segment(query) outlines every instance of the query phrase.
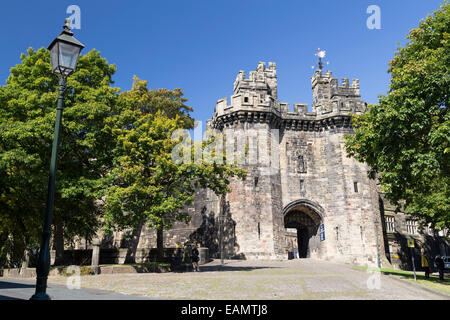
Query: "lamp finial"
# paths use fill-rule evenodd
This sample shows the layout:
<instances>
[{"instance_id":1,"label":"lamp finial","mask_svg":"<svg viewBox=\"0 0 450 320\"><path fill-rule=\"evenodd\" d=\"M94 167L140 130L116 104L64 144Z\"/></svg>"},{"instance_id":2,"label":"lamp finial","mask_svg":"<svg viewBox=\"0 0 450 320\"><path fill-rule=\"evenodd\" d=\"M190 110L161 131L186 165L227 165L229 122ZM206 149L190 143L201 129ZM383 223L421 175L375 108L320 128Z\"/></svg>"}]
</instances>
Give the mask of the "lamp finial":
<instances>
[{"instance_id":1,"label":"lamp finial","mask_svg":"<svg viewBox=\"0 0 450 320\"><path fill-rule=\"evenodd\" d=\"M62 27L66 30L70 31L71 29L71 20L70 18L66 18L65 21L65 25Z\"/></svg>"}]
</instances>

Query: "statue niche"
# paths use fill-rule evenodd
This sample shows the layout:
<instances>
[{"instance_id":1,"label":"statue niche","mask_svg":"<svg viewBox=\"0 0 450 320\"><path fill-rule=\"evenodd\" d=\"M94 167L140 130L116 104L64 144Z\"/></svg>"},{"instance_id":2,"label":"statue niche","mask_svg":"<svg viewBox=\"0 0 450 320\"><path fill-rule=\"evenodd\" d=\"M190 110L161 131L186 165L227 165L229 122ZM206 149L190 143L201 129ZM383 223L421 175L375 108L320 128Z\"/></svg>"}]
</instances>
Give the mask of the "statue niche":
<instances>
[{"instance_id":1,"label":"statue niche","mask_svg":"<svg viewBox=\"0 0 450 320\"><path fill-rule=\"evenodd\" d=\"M297 155L296 160L296 172L299 173L307 173L307 168L306 157L303 155Z\"/></svg>"}]
</instances>

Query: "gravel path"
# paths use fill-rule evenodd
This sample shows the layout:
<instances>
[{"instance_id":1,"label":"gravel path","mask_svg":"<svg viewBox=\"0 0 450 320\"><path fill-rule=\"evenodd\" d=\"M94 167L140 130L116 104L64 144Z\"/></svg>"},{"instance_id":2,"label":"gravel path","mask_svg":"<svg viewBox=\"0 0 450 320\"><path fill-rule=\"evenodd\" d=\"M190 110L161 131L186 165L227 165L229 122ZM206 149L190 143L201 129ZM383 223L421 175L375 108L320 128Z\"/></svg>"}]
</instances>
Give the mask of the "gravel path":
<instances>
[{"instance_id":1,"label":"gravel path","mask_svg":"<svg viewBox=\"0 0 450 320\"><path fill-rule=\"evenodd\" d=\"M221 267L217 261L201 267L201 272L153 274L108 274L93 276L81 276L81 288L109 290L118 293L164 299L210 299L219 300L228 299L232 300L277 299L324 299L331 300L336 299L405 300L428 299L448 299L447 297L426 291L418 286L400 281L387 276L353 269L349 266L314 260L294 260L290 261L226 261L225 266ZM69 278L63 277L49 277L49 283L64 285Z\"/></svg>"}]
</instances>

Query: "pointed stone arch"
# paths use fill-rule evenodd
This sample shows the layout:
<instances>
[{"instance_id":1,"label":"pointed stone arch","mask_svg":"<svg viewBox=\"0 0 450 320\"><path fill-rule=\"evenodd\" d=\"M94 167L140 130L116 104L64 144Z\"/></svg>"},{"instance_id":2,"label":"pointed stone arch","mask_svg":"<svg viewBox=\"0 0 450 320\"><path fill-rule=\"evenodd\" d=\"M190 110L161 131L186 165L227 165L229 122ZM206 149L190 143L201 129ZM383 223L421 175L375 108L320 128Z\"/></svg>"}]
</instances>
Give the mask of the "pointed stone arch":
<instances>
[{"instance_id":1,"label":"pointed stone arch","mask_svg":"<svg viewBox=\"0 0 450 320\"><path fill-rule=\"evenodd\" d=\"M325 211L322 206L321 206L316 202L311 200L305 199L300 199L290 203L284 208L282 213L285 218L286 214L293 210L297 207L300 208L300 207L304 207L308 208L313 211L319 216L321 221L323 221Z\"/></svg>"},{"instance_id":2,"label":"pointed stone arch","mask_svg":"<svg viewBox=\"0 0 450 320\"><path fill-rule=\"evenodd\" d=\"M287 242L292 241L290 245L297 245L297 249L299 253L299 258L308 258L313 256L319 250L320 242L319 228L323 221L325 211L319 204L313 201L305 199L299 199L288 204L283 210L282 215L283 213L284 226L286 230L291 229L297 229L297 237L290 235L290 240L286 240Z\"/></svg>"}]
</instances>

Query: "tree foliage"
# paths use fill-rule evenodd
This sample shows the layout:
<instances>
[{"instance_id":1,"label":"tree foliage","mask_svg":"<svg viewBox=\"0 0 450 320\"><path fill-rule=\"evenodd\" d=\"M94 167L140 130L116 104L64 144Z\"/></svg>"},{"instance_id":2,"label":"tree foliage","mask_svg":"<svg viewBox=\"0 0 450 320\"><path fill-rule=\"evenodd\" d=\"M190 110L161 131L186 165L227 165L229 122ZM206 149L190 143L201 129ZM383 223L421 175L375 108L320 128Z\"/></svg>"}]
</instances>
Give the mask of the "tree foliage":
<instances>
[{"instance_id":1,"label":"tree foliage","mask_svg":"<svg viewBox=\"0 0 450 320\"><path fill-rule=\"evenodd\" d=\"M194 128L194 121L189 115L190 109L180 89L169 90L165 89L150 90L145 82L135 77L132 90L122 92L113 86L112 77L116 70L115 65L109 65L97 50L92 51L80 57L76 72L68 78L58 158L53 226L54 241L57 245L57 258L62 256L64 245L73 241L77 236L89 240L98 230L103 216L107 229L135 227L143 220L158 230L171 227L174 221L189 221L189 216L180 209L192 202L198 187L210 188L220 195L228 191L229 177L234 176L242 177L244 172L232 166L199 164L175 164L171 158L171 150L177 142L171 139L173 132L179 128ZM26 249L36 249L40 242L46 201L51 149L54 133L58 79L51 71L49 51L43 48L36 51L30 48L27 53L21 55L21 63L12 68L6 85L0 87L0 264L4 264L6 255L13 264L18 265ZM107 198L104 208L96 205L97 200Z\"/></svg>"},{"instance_id":2,"label":"tree foliage","mask_svg":"<svg viewBox=\"0 0 450 320\"><path fill-rule=\"evenodd\" d=\"M39 244L43 220L49 172L51 146L54 135L58 81L58 76L51 72L49 51L43 48L36 51L30 48L27 53L21 55L21 63L12 68L6 85L0 88L0 238L12 240L8 242L1 241L15 257L22 255L25 248ZM54 216L53 223L58 223L57 234L60 242L64 238L68 241L73 240L76 235L88 238L96 232L98 212L94 204L96 190L100 188L102 179L112 160L109 151L113 142L112 136L103 130L115 108L119 90L112 87L112 76L116 69L114 65L109 65L98 51L93 50L80 58L76 72L68 78L58 158Z\"/></svg>"},{"instance_id":3,"label":"tree foliage","mask_svg":"<svg viewBox=\"0 0 450 320\"><path fill-rule=\"evenodd\" d=\"M421 22L418 28L411 30L408 36L409 42L403 47L399 47L390 65L391 81L388 95L379 97L379 104L371 105L368 112L354 118L355 135L347 136L346 147L349 154L370 165L370 178L380 178L382 190L390 201L406 212L438 228L450 227L450 190L449 186L450 152L450 120L448 110L450 95L450 5L446 0L438 10Z\"/></svg>"},{"instance_id":4,"label":"tree foliage","mask_svg":"<svg viewBox=\"0 0 450 320\"><path fill-rule=\"evenodd\" d=\"M180 104L185 101L179 88L173 91L164 89L156 90L148 90L146 82L135 79L132 91L121 93L121 112L117 115L116 124L111 130L117 138L117 145L113 152L115 159L114 169L110 172L111 184L106 191L105 221L107 230L123 229L131 227L136 228L142 220L156 230L170 229L175 221L190 221L190 216L183 209L194 201L196 191L200 188L209 188L218 194L223 194L229 191L230 177L244 177L245 172L233 166L191 161L184 163L178 163L172 159L172 152L177 144L182 143L183 137L172 139L173 133L177 130L192 126L192 120L183 110L190 110ZM204 141L204 145L213 141Z\"/></svg>"}]
</instances>

